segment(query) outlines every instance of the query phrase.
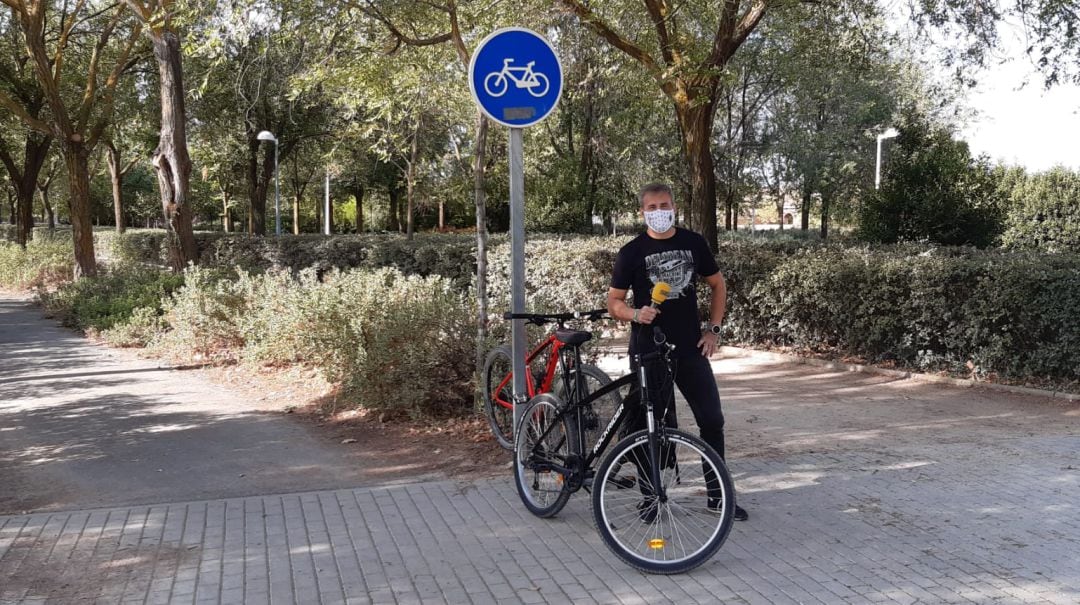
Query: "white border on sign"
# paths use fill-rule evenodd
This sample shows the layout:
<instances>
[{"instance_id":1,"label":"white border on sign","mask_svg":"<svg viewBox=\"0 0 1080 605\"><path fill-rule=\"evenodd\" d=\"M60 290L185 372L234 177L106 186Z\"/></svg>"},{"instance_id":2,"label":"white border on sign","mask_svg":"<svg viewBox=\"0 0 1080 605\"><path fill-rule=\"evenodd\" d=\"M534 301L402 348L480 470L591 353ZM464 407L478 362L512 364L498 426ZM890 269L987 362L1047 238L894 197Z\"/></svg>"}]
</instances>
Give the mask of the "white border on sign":
<instances>
[{"instance_id":1,"label":"white border on sign","mask_svg":"<svg viewBox=\"0 0 1080 605\"><path fill-rule=\"evenodd\" d=\"M471 57L467 76L469 88L472 98L483 114L497 123L510 128L523 128L535 125L553 113L560 101L564 83L564 70L559 55L547 38L530 29L521 27L507 27L496 30L488 35L478 44ZM490 113L480 101L476 93L473 78L473 74L476 60L480 52L489 41L496 36L507 31L519 31L531 34L544 42L552 52L559 67L560 74L558 90L554 103L549 111L539 118L527 124L514 124L508 123Z\"/></svg>"}]
</instances>

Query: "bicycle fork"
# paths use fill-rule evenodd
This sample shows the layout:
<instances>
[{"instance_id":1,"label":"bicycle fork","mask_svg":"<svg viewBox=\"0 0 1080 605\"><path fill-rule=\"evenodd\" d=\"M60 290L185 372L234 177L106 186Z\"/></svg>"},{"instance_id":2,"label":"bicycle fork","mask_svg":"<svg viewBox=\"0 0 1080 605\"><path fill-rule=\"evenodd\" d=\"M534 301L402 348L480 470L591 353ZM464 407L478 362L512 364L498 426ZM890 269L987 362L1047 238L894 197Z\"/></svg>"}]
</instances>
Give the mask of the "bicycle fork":
<instances>
[{"instance_id":1,"label":"bicycle fork","mask_svg":"<svg viewBox=\"0 0 1080 605\"><path fill-rule=\"evenodd\" d=\"M666 491L661 481L660 443L657 433L653 403L648 395L648 382L644 363L640 363L639 368L642 397L645 407L647 428L649 460L648 468L649 478L655 496L659 502L667 502Z\"/></svg>"}]
</instances>

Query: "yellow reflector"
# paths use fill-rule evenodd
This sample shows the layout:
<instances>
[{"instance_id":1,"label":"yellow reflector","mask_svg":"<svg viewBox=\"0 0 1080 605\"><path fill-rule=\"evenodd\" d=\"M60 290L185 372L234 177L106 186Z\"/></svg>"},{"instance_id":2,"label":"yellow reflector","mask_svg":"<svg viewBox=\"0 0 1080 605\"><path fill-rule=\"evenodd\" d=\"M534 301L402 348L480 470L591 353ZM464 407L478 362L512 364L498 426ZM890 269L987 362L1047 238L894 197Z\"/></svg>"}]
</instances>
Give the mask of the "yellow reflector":
<instances>
[{"instance_id":1,"label":"yellow reflector","mask_svg":"<svg viewBox=\"0 0 1080 605\"><path fill-rule=\"evenodd\" d=\"M649 547L652 549L663 549L665 545L664 539L651 539L649 542Z\"/></svg>"}]
</instances>

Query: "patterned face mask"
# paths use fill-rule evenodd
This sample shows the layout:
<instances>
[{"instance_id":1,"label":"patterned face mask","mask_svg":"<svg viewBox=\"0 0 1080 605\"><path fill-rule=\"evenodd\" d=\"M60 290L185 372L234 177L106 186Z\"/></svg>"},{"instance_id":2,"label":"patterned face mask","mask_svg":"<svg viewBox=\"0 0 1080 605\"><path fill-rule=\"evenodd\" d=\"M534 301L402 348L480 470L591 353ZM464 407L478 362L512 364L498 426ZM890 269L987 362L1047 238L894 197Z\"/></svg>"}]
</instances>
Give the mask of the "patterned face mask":
<instances>
[{"instance_id":1,"label":"patterned face mask","mask_svg":"<svg viewBox=\"0 0 1080 605\"><path fill-rule=\"evenodd\" d=\"M652 211L644 211L645 224L652 230L657 233L664 233L670 229L674 223L675 215L674 210L656 210Z\"/></svg>"}]
</instances>

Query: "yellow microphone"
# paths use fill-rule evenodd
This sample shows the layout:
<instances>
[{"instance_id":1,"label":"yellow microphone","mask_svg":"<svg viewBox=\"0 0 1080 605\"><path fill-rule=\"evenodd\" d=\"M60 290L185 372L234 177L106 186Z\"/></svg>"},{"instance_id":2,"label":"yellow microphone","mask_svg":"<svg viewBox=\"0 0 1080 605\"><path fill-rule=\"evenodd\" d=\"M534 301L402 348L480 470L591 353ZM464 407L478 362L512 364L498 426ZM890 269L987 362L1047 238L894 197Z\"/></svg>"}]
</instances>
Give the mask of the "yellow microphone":
<instances>
[{"instance_id":1,"label":"yellow microphone","mask_svg":"<svg viewBox=\"0 0 1080 605\"><path fill-rule=\"evenodd\" d=\"M657 307L667 299L672 288L667 282L657 282L654 286L651 292L651 301L653 307Z\"/></svg>"}]
</instances>

